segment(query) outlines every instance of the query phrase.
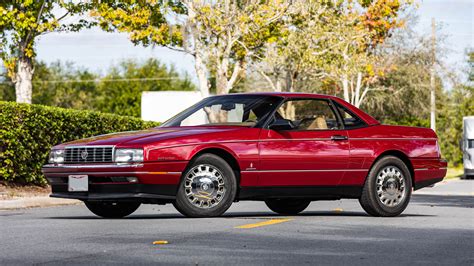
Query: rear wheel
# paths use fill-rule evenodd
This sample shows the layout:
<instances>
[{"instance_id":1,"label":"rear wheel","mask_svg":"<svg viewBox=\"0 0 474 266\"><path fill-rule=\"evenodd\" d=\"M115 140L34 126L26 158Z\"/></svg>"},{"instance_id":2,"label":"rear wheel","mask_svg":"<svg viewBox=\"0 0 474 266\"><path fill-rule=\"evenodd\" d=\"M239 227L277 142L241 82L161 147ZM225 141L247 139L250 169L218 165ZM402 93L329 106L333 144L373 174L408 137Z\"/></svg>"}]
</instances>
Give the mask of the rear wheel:
<instances>
[{"instance_id":1,"label":"rear wheel","mask_svg":"<svg viewBox=\"0 0 474 266\"><path fill-rule=\"evenodd\" d=\"M366 182L363 189L361 197L359 201L363 209L370 215L375 216L388 217L397 216L405 210L410 200L412 188L412 181L410 172L408 168L402 160L393 156L386 156L376 162L369 172Z\"/></svg>"},{"instance_id":2,"label":"rear wheel","mask_svg":"<svg viewBox=\"0 0 474 266\"><path fill-rule=\"evenodd\" d=\"M308 200L296 199L270 199L265 201L266 205L273 211L279 214L286 215L295 215L303 211L307 208L310 203L310 201Z\"/></svg>"},{"instance_id":3,"label":"rear wheel","mask_svg":"<svg viewBox=\"0 0 474 266\"><path fill-rule=\"evenodd\" d=\"M234 171L225 160L218 156L213 154L204 154L195 159L183 176L178 191L174 205L179 212L188 217L212 217L219 216L225 212L231 205L235 199L237 188L237 184Z\"/></svg>"},{"instance_id":4,"label":"rear wheel","mask_svg":"<svg viewBox=\"0 0 474 266\"><path fill-rule=\"evenodd\" d=\"M122 218L131 214L137 210L141 203L137 202L111 202L89 201L84 201L85 205L90 211L99 216L105 218Z\"/></svg>"}]
</instances>

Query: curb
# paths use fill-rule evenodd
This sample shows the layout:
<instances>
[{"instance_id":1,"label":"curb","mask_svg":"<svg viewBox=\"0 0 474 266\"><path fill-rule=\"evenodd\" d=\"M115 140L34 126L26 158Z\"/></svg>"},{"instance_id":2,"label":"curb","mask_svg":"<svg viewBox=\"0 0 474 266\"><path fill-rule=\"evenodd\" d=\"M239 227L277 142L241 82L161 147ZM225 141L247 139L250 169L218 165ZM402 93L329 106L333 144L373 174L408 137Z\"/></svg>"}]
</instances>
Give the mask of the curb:
<instances>
[{"instance_id":1,"label":"curb","mask_svg":"<svg viewBox=\"0 0 474 266\"><path fill-rule=\"evenodd\" d=\"M54 206L71 205L76 205L82 202L78 200L69 199L51 198L48 196L39 196L37 197L24 197L16 198L5 200L0 200L0 210L6 210L25 209L29 208L48 207Z\"/></svg>"}]
</instances>

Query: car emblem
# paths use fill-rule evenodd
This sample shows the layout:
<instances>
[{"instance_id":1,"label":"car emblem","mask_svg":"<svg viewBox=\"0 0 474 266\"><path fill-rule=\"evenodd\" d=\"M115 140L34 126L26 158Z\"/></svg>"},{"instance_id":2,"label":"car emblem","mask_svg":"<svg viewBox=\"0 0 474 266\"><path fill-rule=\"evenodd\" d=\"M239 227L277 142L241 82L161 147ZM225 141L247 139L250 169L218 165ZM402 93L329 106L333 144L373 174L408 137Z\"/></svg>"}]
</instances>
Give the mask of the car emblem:
<instances>
[{"instance_id":1,"label":"car emblem","mask_svg":"<svg viewBox=\"0 0 474 266\"><path fill-rule=\"evenodd\" d=\"M82 151L81 154L81 158L85 160L87 158L88 154L88 152L86 151Z\"/></svg>"}]
</instances>

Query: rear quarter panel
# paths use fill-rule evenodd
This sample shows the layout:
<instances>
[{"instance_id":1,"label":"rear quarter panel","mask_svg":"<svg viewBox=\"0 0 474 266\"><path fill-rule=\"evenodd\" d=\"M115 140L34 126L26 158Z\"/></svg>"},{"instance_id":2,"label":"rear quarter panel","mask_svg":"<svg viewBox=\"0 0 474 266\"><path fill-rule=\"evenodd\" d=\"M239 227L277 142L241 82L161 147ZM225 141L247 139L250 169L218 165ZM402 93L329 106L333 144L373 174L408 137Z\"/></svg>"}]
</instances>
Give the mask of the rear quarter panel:
<instances>
[{"instance_id":1,"label":"rear quarter panel","mask_svg":"<svg viewBox=\"0 0 474 266\"><path fill-rule=\"evenodd\" d=\"M349 168L358 169L367 169L367 172L360 172L354 175L344 177L345 185L361 185L365 182L365 178L370 168L377 158L384 153L392 151L403 153L410 160L414 173L414 182L418 182L435 177L444 177L446 169L441 169L443 166L440 160L440 155L436 135L431 129L423 128L399 126L378 125L363 128L348 130L348 134L350 142L351 156L350 164Z\"/></svg>"}]
</instances>

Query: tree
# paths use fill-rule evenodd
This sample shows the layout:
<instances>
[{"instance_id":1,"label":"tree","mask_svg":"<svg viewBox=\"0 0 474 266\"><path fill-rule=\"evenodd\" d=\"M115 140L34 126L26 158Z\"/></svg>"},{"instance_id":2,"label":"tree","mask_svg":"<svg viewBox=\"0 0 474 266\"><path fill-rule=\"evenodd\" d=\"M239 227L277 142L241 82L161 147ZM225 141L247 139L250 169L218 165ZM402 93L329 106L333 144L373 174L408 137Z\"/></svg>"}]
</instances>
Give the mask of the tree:
<instances>
[{"instance_id":1,"label":"tree","mask_svg":"<svg viewBox=\"0 0 474 266\"><path fill-rule=\"evenodd\" d=\"M409 2L402 3L396 0L350 1L322 1L296 1L286 21L286 32L276 46L268 48L265 63L270 62L270 69L259 70L274 89L279 90L282 77L286 86L286 90L294 90L295 83L307 79L319 79L323 84L337 86L336 94L341 91L345 100L359 106L366 98L372 84L384 73L387 67L376 53L377 48L391 33L395 29L401 26L402 22L398 20L398 14L407 6ZM270 77L275 72L276 77Z\"/></svg>"},{"instance_id":2,"label":"tree","mask_svg":"<svg viewBox=\"0 0 474 266\"><path fill-rule=\"evenodd\" d=\"M463 84L459 84L450 91L443 95L442 103L439 109L439 113L438 120L439 126L436 133L439 135L441 150L444 158L448 160L450 164L456 166L462 164L462 151L459 144L462 138L463 126L463 117L473 115L474 113L474 87Z\"/></svg>"},{"instance_id":3,"label":"tree","mask_svg":"<svg viewBox=\"0 0 474 266\"><path fill-rule=\"evenodd\" d=\"M187 76L181 77L173 67L168 67L161 63L155 59L150 59L141 63L131 60L125 60L118 65L112 67L107 75L98 80L97 91L93 101L94 110L122 115L141 117L140 116L141 91L160 91L173 90L188 91L195 90L195 86Z\"/></svg>"},{"instance_id":4,"label":"tree","mask_svg":"<svg viewBox=\"0 0 474 266\"><path fill-rule=\"evenodd\" d=\"M102 28L106 30L117 30L121 32L128 32L133 43L145 45L157 45L184 52L193 56L195 60L195 67L199 82L199 87L203 96L208 96L210 87L209 75L215 75L216 83L216 90L217 94L228 93L245 70L248 61L257 59L261 50L267 42L271 42L278 33L278 25L289 4L284 1L260 1L254 0L238 1L234 0L214 1L184 0L186 1L147 1L128 3L99 3L93 16L97 18ZM167 16L174 18L167 21Z\"/></svg>"},{"instance_id":5,"label":"tree","mask_svg":"<svg viewBox=\"0 0 474 266\"><path fill-rule=\"evenodd\" d=\"M36 1L28 0L26 1L2 1L0 4L0 40L0 56L5 66L9 77L15 85L16 98L17 102L27 103L31 103L32 93L32 81L34 70L33 62L36 55L35 46L36 37L54 31L77 31L84 27L92 25L85 20L81 19L73 23L63 23L65 19L74 15L82 14L89 8L90 4L79 2L79 3L60 1ZM55 15L60 11L63 12L60 16Z\"/></svg>"},{"instance_id":6,"label":"tree","mask_svg":"<svg viewBox=\"0 0 474 266\"><path fill-rule=\"evenodd\" d=\"M111 67L108 73L104 76L76 66L70 62L55 62L48 64L40 61L35 63L35 74L32 81L35 87L32 97L32 103L37 104L67 108L98 111L130 116L140 116L141 91L150 91L178 90L187 91L195 90L195 86L189 77L181 75L172 66L168 67L154 58L143 62L132 60L125 60ZM10 82L1 82L5 73L0 73L0 100L14 100L14 85Z\"/></svg>"},{"instance_id":7,"label":"tree","mask_svg":"<svg viewBox=\"0 0 474 266\"><path fill-rule=\"evenodd\" d=\"M62 62L58 61L48 64L40 61L35 63L35 73L32 82L35 89L32 95L32 103L67 108L87 110L94 110L92 102L97 93L97 82L99 75L83 68L78 67L70 62Z\"/></svg>"}]
</instances>

